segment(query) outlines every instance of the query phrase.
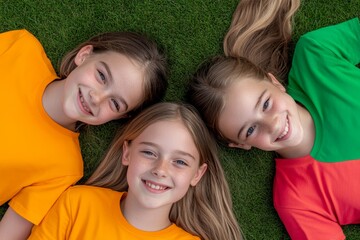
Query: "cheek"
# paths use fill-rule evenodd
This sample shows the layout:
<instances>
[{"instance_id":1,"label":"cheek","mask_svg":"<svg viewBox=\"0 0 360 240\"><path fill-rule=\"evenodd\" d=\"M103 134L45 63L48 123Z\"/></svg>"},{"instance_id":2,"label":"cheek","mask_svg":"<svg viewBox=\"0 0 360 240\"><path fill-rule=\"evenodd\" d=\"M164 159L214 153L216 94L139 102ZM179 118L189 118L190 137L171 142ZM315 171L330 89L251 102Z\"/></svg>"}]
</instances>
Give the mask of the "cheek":
<instances>
[{"instance_id":1,"label":"cheek","mask_svg":"<svg viewBox=\"0 0 360 240\"><path fill-rule=\"evenodd\" d=\"M190 186L191 182L194 177L194 174L192 173L188 173L186 174L178 174L177 176L177 180L178 184L182 186L184 189L184 191L188 191L187 190Z\"/></svg>"},{"instance_id":2,"label":"cheek","mask_svg":"<svg viewBox=\"0 0 360 240\"><path fill-rule=\"evenodd\" d=\"M76 68L71 72L70 73L67 78L67 80L68 78L70 82L81 81L84 76L85 73L82 73L80 69L79 68L78 66L77 68Z\"/></svg>"},{"instance_id":3,"label":"cheek","mask_svg":"<svg viewBox=\"0 0 360 240\"><path fill-rule=\"evenodd\" d=\"M188 182L184 183L186 182L184 182L181 184L178 183L178 200L182 199L186 194L188 191L190 187L190 183Z\"/></svg>"},{"instance_id":4,"label":"cheek","mask_svg":"<svg viewBox=\"0 0 360 240\"><path fill-rule=\"evenodd\" d=\"M296 103L292 97L290 95L286 94L282 101L280 102L284 105L289 108L293 107L297 104Z\"/></svg>"},{"instance_id":5,"label":"cheek","mask_svg":"<svg viewBox=\"0 0 360 240\"><path fill-rule=\"evenodd\" d=\"M72 86L75 86L74 76L71 73L67 78L62 81L66 81L64 83L64 91L65 93L71 89L74 87Z\"/></svg>"},{"instance_id":6,"label":"cheek","mask_svg":"<svg viewBox=\"0 0 360 240\"><path fill-rule=\"evenodd\" d=\"M137 178L139 174L137 170L139 170L139 167L133 164L131 164L128 166L127 175L127 181L129 186L134 187L135 183L135 178Z\"/></svg>"},{"instance_id":7,"label":"cheek","mask_svg":"<svg viewBox=\"0 0 360 240\"><path fill-rule=\"evenodd\" d=\"M257 133L256 137L250 139L252 140L246 143L252 146L266 151L269 150L270 135L268 133L260 132L261 133Z\"/></svg>"},{"instance_id":8,"label":"cheek","mask_svg":"<svg viewBox=\"0 0 360 240\"><path fill-rule=\"evenodd\" d=\"M121 116L121 114L114 112L110 107L108 102L104 102L101 106L99 115L98 116L98 120L104 122L102 123L110 122L108 121L119 119Z\"/></svg>"},{"instance_id":9,"label":"cheek","mask_svg":"<svg viewBox=\"0 0 360 240\"><path fill-rule=\"evenodd\" d=\"M283 97L275 99L274 100L273 104L271 110L271 111L276 112L277 112L288 109L291 104L291 102L290 102L288 97Z\"/></svg>"}]
</instances>

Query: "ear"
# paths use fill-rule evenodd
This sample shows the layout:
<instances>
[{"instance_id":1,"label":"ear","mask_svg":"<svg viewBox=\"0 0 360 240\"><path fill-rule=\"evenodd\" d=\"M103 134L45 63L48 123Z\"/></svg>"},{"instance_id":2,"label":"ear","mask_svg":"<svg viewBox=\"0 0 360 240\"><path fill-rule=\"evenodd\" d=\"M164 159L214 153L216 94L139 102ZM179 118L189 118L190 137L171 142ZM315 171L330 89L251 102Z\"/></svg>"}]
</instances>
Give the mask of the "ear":
<instances>
[{"instance_id":1,"label":"ear","mask_svg":"<svg viewBox=\"0 0 360 240\"><path fill-rule=\"evenodd\" d=\"M128 166L130 162L130 158L129 154L130 156L129 152L130 152L129 148L128 141L125 141L123 145L122 161L122 163L124 166Z\"/></svg>"},{"instance_id":2,"label":"ear","mask_svg":"<svg viewBox=\"0 0 360 240\"><path fill-rule=\"evenodd\" d=\"M247 144L237 143L229 143L228 146L232 148L240 148L246 150L250 150L252 146Z\"/></svg>"},{"instance_id":3,"label":"ear","mask_svg":"<svg viewBox=\"0 0 360 240\"><path fill-rule=\"evenodd\" d=\"M272 83L281 90L281 91L286 92L286 91L285 87L281 84L279 80L277 80L277 79L273 74L269 73L268 74Z\"/></svg>"},{"instance_id":4,"label":"ear","mask_svg":"<svg viewBox=\"0 0 360 240\"><path fill-rule=\"evenodd\" d=\"M206 171L207 169L207 163L206 165L205 163L201 165L197 171L195 175L191 181L191 183L190 181L191 186L196 186L196 185L200 180Z\"/></svg>"},{"instance_id":5,"label":"ear","mask_svg":"<svg viewBox=\"0 0 360 240\"><path fill-rule=\"evenodd\" d=\"M78 66L82 64L88 56L90 56L93 50L93 46L91 45L87 45L83 47L79 50L74 59L75 64Z\"/></svg>"}]
</instances>

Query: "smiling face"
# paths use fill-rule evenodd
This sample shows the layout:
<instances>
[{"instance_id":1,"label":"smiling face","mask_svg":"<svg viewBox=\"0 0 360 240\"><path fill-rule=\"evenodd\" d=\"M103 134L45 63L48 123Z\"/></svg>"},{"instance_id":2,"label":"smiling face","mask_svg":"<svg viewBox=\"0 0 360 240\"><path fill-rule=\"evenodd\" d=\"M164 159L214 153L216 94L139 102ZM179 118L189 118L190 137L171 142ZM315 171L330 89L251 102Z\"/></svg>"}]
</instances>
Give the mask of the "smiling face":
<instances>
[{"instance_id":1,"label":"smiling face","mask_svg":"<svg viewBox=\"0 0 360 240\"><path fill-rule=\"evenodd\" d=\"M127 199L138 204L139 208L154 209L162 209L169 212L172 205L183 197L187 192L189 187L197 184L206 170L206 163L199 166L200 160L200 156L193 139L188 130L180 120L163 120L150 125L137 137L130 143L124 143L123 152L122 164L128 166L127 175L127 179L129 187Z\"/></svg>"},{"instance_id":2,"label":"smiling face","mask_svg":"<svg viewBox=\"0 0 360 240\"><path fill-rule=\"evenodd\" d=\"M271 81L261 80L246 79L233 83L226 93L225 106L219 117L219 129L224 136L233 142L228 145L231 147L237 147L247 149L254 147L264 150L281 152L289 148L293 148L299 145L304 139L304 132L298 106L291 96L286 93L284 88L271 74Z\"/></svg>"},{"instance_id":3,"label":"smiling face","mask_svg":"<svg viewBox=\"0 0 360 240\"><path fill-rule=\"evenodd\" d=\"M144 92L144 70L133 61L124 55L111 51L104 52L96 54L92 52L92 46L89 45L82 48L76 56L74 61L77 66L69 75L65 80L63 109L65 113L69 118L92 125L99 125L109 121L123 117L130 111L142 103Z\"/></svg>"}]
</instances>

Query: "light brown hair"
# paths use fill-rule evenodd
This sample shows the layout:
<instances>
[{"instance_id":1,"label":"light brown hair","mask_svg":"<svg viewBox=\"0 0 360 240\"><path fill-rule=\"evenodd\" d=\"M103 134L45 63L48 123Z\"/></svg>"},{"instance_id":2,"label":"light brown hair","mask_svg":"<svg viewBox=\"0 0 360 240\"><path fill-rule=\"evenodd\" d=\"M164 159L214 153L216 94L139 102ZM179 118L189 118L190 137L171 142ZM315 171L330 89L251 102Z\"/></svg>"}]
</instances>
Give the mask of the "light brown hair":
<instances>
[{"instance_id":1,"label":"light brown hair","mask_svg":"<svg viewBox=\"0 0 360 240\"><path fill-rule=\"evenodd\" d=\"M238 57L241 56L247 58L255 64L263 68L266 72L270 72L276 76L280 80L285 81L287 76L289 63L288 57L289 43L291 39L293 18L300 5L300 0L241 0L236 9L233 15L230 27L224 39L223 47L226 56Z\"/></svg>"},{"instance_id":2,"label":"light brown hair","mask_svg":"<svg viewBox=\"0 0 360 240\"><path fill-rule=\"evenodd\" d=\"M207 240L220 239L235 240L242 239L241 232L233 212L230 192L218 155L216 143L198 114L194 108L189 105L170 103L157 103L143 111L126 126L124 130L118 133L97 169L89 179L86 184L110 188L117 191L127 191L128 187L126 177L127 167L122 165L121 161L122 157L122 148L125 141L131 142L138 136L150 125L158 121L179 119L183 123L192 137L200 155L200 161L199 166L206 162L208 168L196 186L191 186L185 196L173 205L169 215L169 219L188 232Z\"/></svg>"},{"instance_id":3,"label":"light brown hair","mask_svg":"<svg viewBox=\"0 0 360 240\"><path fill-rule=\"evenodd\" d=\"M245 78L250 78L256 80L268 80L270 79L267 73L262 69L245 58L239 57L235 57L217 56L205 62L200 66L189 87L188 96L189 100L201 114L202 118L204 119L206 124L218 138L226 143L230 143L231 141L223 136L219 130L218 119L225 106L225 96L228 90L233 84L235 82Z\"/></svg>"}]
</instances>

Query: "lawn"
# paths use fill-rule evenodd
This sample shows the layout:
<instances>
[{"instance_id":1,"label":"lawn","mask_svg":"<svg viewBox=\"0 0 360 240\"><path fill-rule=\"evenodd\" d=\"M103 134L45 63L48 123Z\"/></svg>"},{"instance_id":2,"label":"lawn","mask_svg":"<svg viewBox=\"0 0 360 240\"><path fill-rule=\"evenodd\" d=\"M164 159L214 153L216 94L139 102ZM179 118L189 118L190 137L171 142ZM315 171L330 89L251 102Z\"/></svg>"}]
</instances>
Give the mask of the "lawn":
<instances>
[{"instance_id":1,"label":"lawn","mask_svg":"<svg viewBox=\"0 0 360 240\"><path fill-rule=\"evenodd\" d=\"M133 31L145 33L157 42L166 54L169 65L169 86L165 101L177 101L184 100L187 84L191 76L196 70L199 64L210 56L222 53L222 39L227 30L230 23L232 14L239 0L84 0L74 1L66 0L62 1L54 0L0 0L0 32L16 29L26 28L40 40L53 64L57 68L61 57L79 43L98 33L108 31ZM274 169L273 154L257 150L246 151L229 149L221 146L220 151L221 159L233 194L234 210L243 231L247 239L289 239L287 234L272 205L272 184ZM294 42L305 32L324 26L337 23L360 15L360 0L304 0L300 9L295 18ZM85 175L83 180L87 178L106 149L120 123L114 122L98 127L89 127L80 137L82 151L85 163ZM348 226L344 228L347 239L360 239L360 226ZM0 216L5 211L6 205L0 209Z\"/></svg>"}]
</instances>

